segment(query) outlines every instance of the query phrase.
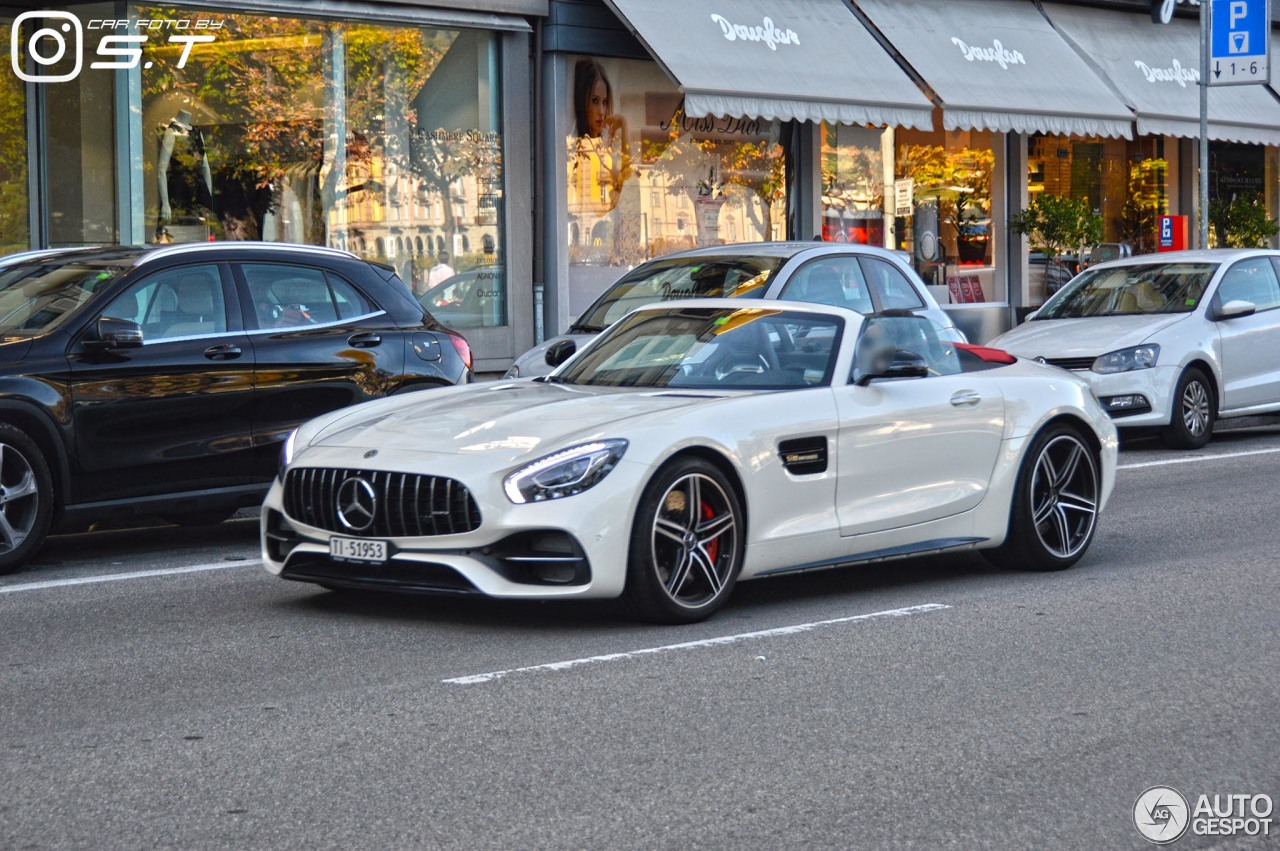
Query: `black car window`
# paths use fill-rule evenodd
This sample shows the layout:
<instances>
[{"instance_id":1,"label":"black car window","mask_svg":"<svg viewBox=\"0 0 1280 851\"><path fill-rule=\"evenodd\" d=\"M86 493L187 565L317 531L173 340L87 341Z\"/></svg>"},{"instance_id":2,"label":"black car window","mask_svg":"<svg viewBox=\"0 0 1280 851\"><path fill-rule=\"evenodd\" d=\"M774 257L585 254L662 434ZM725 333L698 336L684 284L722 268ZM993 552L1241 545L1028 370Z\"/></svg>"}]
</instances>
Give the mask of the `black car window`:
<instances>
[{"instance_id":1,"label":"black car window","mask_svg":"<svg viewBox=\"0 0 1280 851\"><path fill-rule=\"evenodd\" d=\"M823 258L809 263L797 271L787 283L781 294L782 299L823 304L844 307L864 313L874 312L873 302L862 270L855 255L850 254Z\"/></svg>"},{"instance_id":2,"label":"black car window","mask_svg":"<svg viewBox=\"0 0 1280 851\"><path fill-rule=\"evenodd\" d=\"M134 321L141 325L145 341L204 336L227 332L225 300L219 271L216 265L206 264L165 270L142 280L131 286L113 300L103 311L103 316Z\"/></svg>"},{"instance_id":3,"label":"black car window","mask_svg":"<svg viewBox=\"0 0 1280 851\"><path fill-rule=\"evenodd\" d=\"M59 325L81 306L129 270L127 265L120 265L116 257L105 260L73 256L68 258L36 258L26 261L16 261L0 270L0 334L22 336L46 333Z\"/></svg>"},{"instance_id":4,"label":"black car window","mask_svg":"<svg viewBox=\"0 0 1280 851\"><path fill-rule=\"evenodd\" d=\"M898 309L914 309L924 307L924 302L919 293L903 273L890 262L876 257L865 256L860 259L867 278L879 298L881 310Z\"/></svg>"},{"instance_id":5,"label":"black car window","mask_svg":"<svg viewBox=\"0 0 1280 851\"><path fill-rule=\"evenodd\" d=\"M367 299L347 282L320 269L289 264L258 264L246 263L241 265L258 328L287 329L334 322L370 313L372 309Z\"/></svg>"}]
</instances>

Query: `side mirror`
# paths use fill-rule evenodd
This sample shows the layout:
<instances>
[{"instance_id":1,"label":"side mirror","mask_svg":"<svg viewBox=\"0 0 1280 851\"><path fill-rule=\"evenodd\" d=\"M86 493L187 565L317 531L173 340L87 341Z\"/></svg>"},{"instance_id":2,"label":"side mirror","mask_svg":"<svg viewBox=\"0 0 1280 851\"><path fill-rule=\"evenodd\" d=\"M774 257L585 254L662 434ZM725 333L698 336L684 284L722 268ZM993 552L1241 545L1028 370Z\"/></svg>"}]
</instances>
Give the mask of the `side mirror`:
<instances>
[{"instance_id":1,"label":"side mirror","mask_svg":"<svg viewBox=\"0 0 1280 851\"><path fill-rule=\"evenodd\" d=\"M1221 320L1246 317L1252 315L1256 312L1256 305L1248 301L1236 299L1227 302L1220 307L1215 318Z\"/></svg>"},{"instance_id":2,"label":"side mirror","mask_svg":"<svg viewBox=\"0 0 1280 851\"><path fill-rule=\"evenodd\" d=\"M139 324L131 320L103 316L99 318L92 332L85 340L86 348L94 350L107 350L133 348L140 348L143 344L143 333Z\"/></svg>"},{"instance_id":3,"label":"side mirror","mask_svg":"<svg viewBox=\"0 0 1280 851\"><path fill-rule=\"evenodd\" d=\"M571 340L560 340L548 347L545 354L545 362L552 367L557 367L569 359L572 355L576 353L576 342Z\"/></svg>"},{"instance_id":4,"label":"side mirror","mask_svg":"<svg viewBox=\"0 0 1280 851\"><path fill-rule=\"evenodd\" d=\"M855 383L859 386L867 386L872 380L881 379L922 378L929 376L928 363L922 356L914 352L899 349L894 350L890 359L877 358L874 367L874 371L869 371L860 376Z\"/></svg>"}]
</instances>

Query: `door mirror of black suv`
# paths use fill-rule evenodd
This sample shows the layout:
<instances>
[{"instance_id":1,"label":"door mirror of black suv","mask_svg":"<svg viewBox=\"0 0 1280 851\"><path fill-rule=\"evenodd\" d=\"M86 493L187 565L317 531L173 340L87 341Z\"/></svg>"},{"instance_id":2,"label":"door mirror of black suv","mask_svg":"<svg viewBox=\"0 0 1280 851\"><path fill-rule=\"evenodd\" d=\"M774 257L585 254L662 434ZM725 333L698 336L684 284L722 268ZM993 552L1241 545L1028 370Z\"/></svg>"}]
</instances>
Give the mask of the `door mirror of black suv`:
<instances>
[{"instance_id":1,"label":"door mirror of black suv","mask_svg":"<svg viewBox=\"0 0 1280 851\"><path fill-rule=\"evenodd\" d=\"M104 316L99 318L94 329L85 340L86 348L98 350L107 350L142 347L143 343L143 333L139 324L131 320Z\"/></svg>"}]
</instances>

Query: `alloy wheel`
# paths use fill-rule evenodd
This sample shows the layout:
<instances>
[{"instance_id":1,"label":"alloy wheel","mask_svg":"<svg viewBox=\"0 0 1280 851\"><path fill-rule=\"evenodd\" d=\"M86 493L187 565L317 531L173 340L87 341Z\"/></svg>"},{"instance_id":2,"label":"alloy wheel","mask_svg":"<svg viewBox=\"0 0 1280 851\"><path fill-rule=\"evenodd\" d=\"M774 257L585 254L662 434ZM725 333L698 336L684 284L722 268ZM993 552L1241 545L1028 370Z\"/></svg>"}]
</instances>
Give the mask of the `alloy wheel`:
<instances>
[{"instance_id":1,"label":"alloy wheel","mask_svg":"<svg viewBox=\"0 0 1280 851\"><path fill-rule=\"evenodd\" d=\"M1200 381L1192 380L1187 383L1184 389L1181 400L1181 414L1187 432L1193 437L1199 437L1204 434L1209 425L1210 413L1210 399L1207 389Z\"/></svg>"},{"instance_id":2,"label":"alloy wheel","mask_svg":"<svg viewBox=\"0 0 1280 851\"><path fill-rule=\"evenodd\" d=\"M681 476L673 482L659 501L652 528L652 565L667 596L678 605L691 608L703 606L719 596L733 576L737 547L738 522L732 502L720 484L708 475L695 472Z\"/></svg>"},{"instance_id":3,"label":"alloy wheel","mask_svg":"<svg viewBox=\"0 0 1280 851\"><path fill-rule=\"evenodd\" d=\"M1088 543L1096 521L1100 494L1099 478L1095 460L1089 448L1076 436L1063 433L1046 444L1037 458L1031 483L1031 504L1036 533L1043 547L1054 556L1061 559L1074 558Z\"/></svg>"},{"instance_id":4,"label":"alloy wheel","mask_svg":"<svg viewBox=\"0 0 1280 851\"><path fill-rule=\"evenodd\" d=\"M10 552L21 546L33 530L38 516L39 494L36 475L28 458L12 444L0 443L0 553Z\"/></svg>"}]
</instances>

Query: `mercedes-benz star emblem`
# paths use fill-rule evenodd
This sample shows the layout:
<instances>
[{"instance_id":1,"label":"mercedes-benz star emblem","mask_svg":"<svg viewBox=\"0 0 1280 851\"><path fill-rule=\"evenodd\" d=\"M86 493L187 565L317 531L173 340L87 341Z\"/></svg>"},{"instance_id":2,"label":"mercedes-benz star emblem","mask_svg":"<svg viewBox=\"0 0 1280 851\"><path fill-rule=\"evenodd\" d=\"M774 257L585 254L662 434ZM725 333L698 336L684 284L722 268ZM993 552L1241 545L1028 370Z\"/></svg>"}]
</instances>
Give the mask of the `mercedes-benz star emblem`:
<instances>
[{"instance_id":1,"label":"mercedes-benz star emblem","mask_svg":"<svg viewBox=\"0 0 1280 851\"><path fill-rule=\"evenodd\" d=\"M372 526L377 506L377 496L372 484L359 477L351 477L344 480L337 489L336 504L338 518L345 527L356 532L363 532Z\"/></svg>"}]
</instances>

